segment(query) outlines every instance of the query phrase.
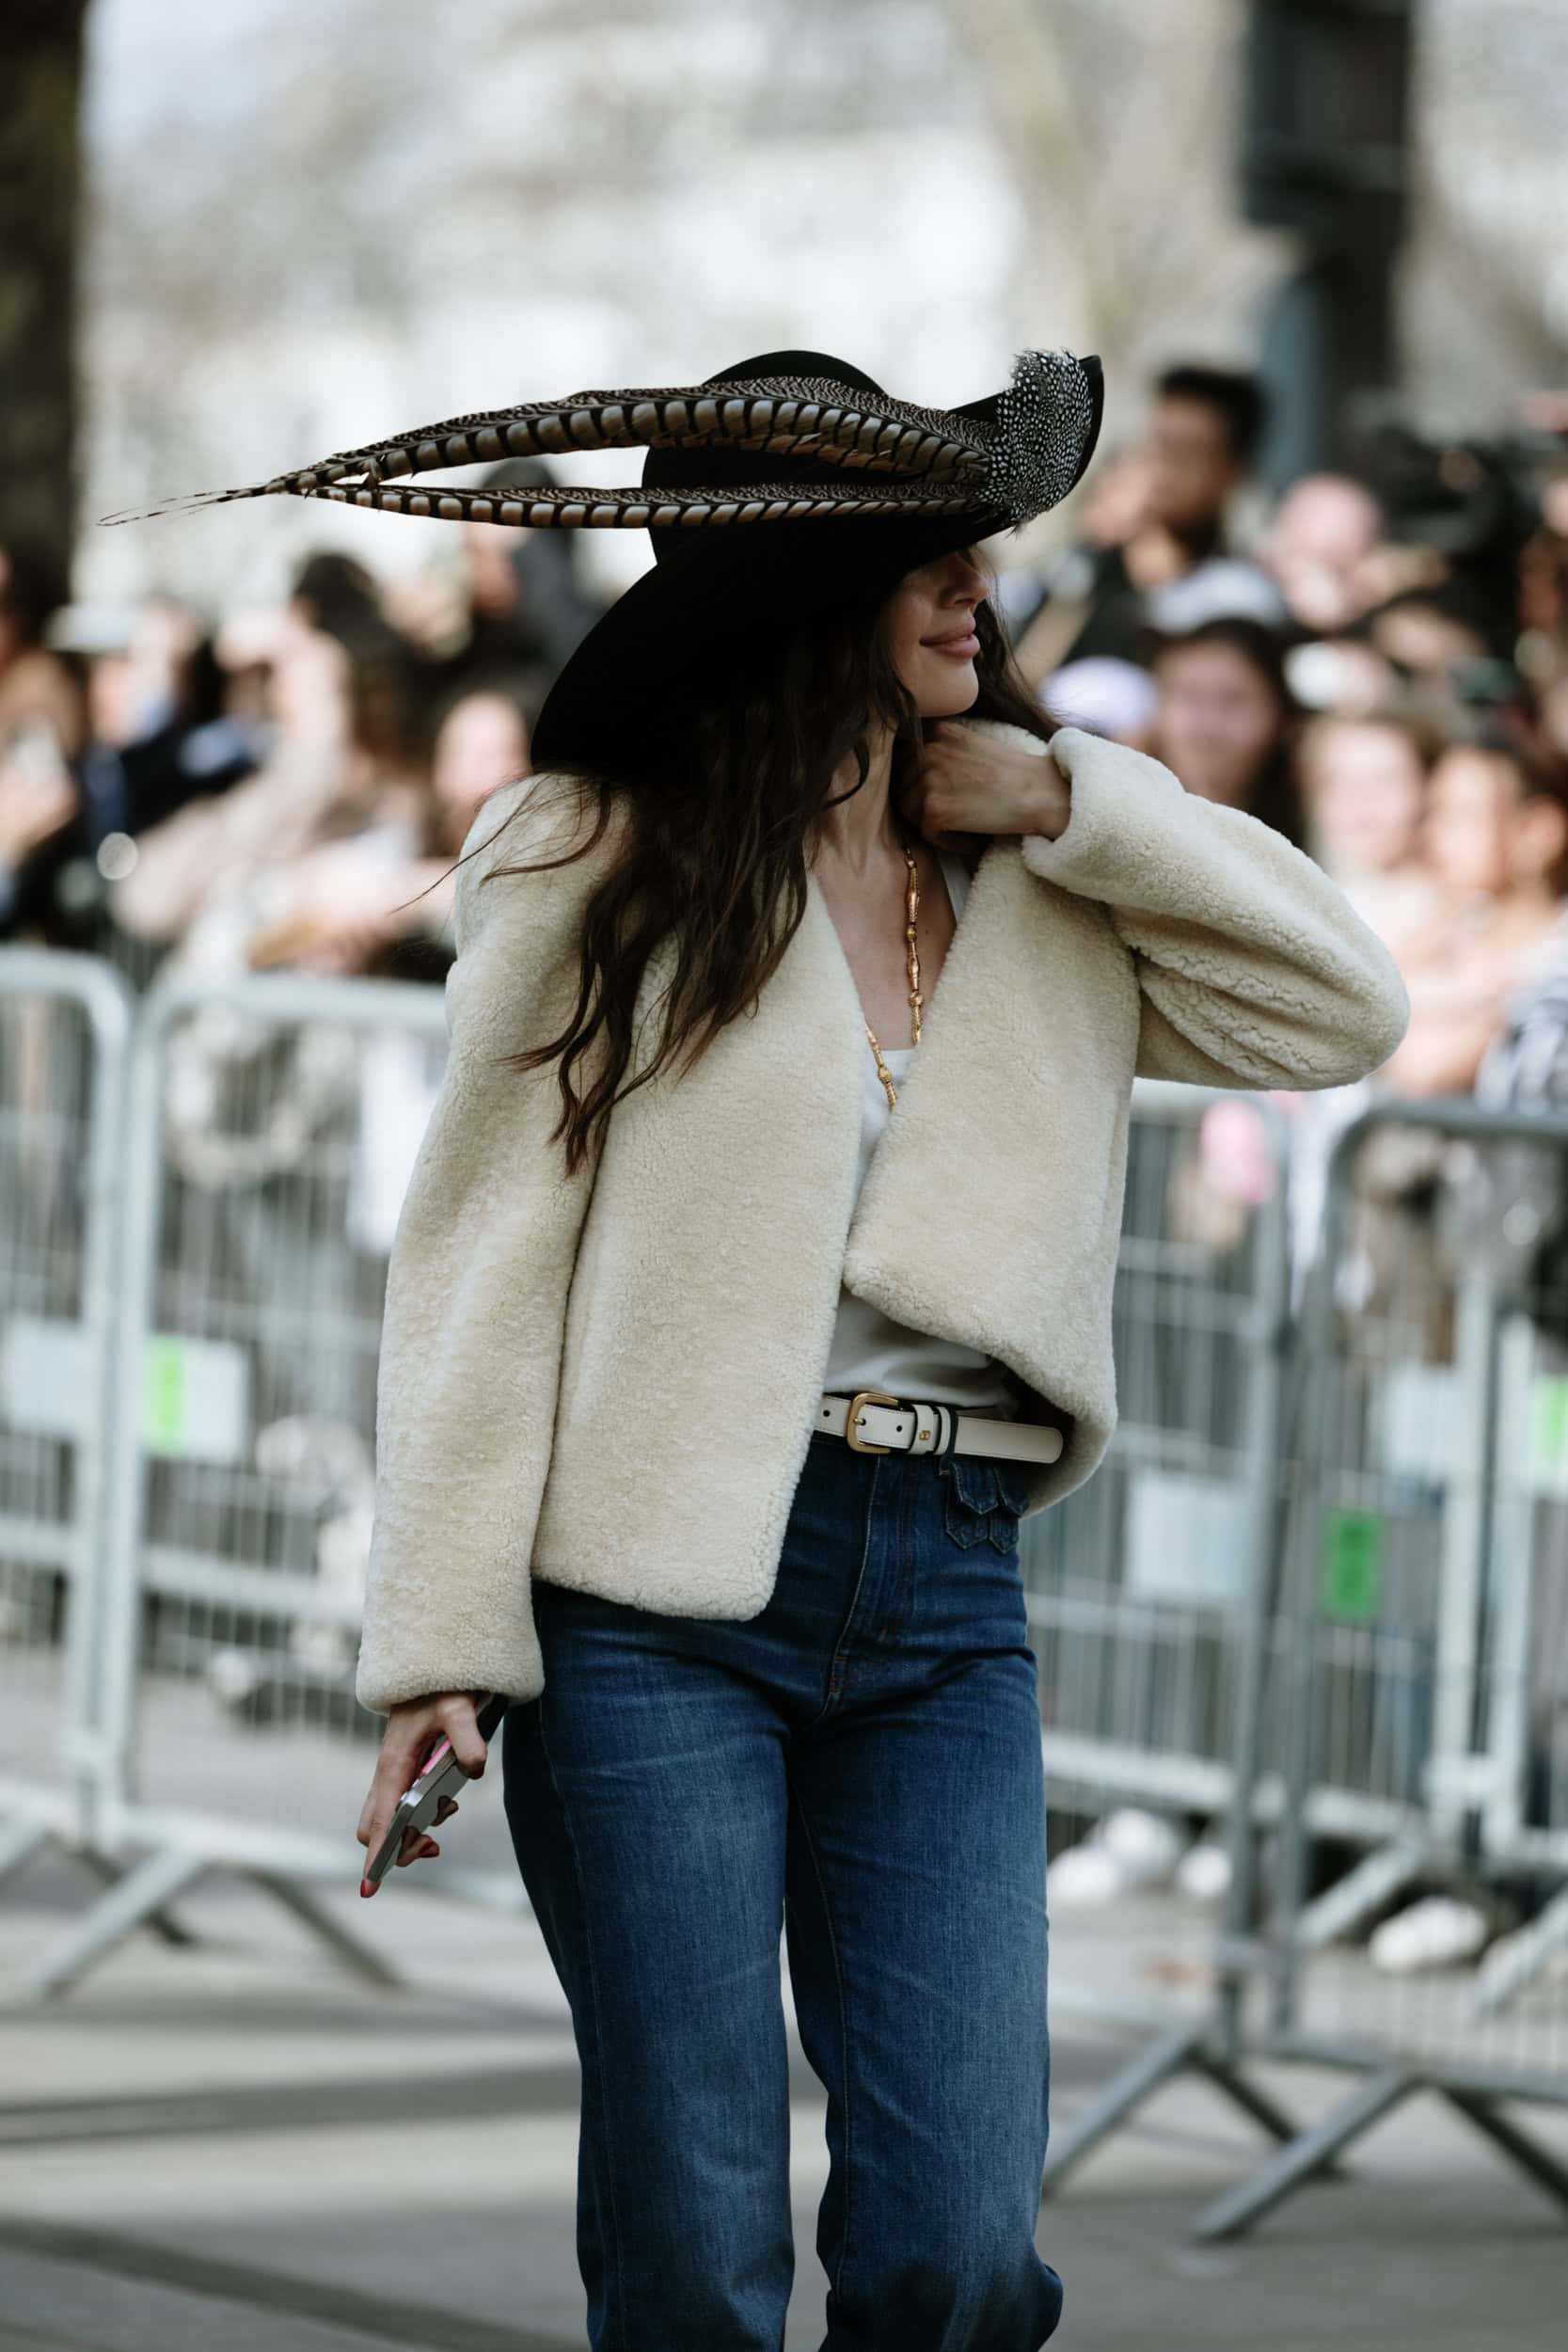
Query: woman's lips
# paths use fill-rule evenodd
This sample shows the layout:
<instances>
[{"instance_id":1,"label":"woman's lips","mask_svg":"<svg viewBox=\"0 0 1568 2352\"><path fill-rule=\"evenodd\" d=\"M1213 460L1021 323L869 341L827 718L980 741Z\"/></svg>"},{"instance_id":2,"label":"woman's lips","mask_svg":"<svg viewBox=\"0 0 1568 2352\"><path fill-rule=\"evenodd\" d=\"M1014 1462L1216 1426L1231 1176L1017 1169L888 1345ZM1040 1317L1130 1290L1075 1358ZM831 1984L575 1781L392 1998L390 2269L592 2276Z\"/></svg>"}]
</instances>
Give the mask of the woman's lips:
<instances>
[{"instance_id":1,"label":"woman's lips","mask_svg":"<svg viewBox=\"0 0 1568 2352\"><path fill-rule=\"evenodd\" d=\"M972 628L924 642L927 649L958 658L970 659L980 650L980 642L977 634Z\"/></svg>"}]
</instances>

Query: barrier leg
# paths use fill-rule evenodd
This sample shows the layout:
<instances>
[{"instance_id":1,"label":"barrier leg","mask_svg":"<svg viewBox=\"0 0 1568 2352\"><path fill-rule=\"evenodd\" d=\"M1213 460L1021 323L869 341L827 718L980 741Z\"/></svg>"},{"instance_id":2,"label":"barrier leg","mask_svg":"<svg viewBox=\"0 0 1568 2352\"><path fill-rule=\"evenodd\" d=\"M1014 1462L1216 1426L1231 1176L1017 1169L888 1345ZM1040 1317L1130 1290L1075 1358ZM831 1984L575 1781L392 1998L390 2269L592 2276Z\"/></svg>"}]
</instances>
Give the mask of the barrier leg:
<instances>
[{"instance_id":1,"label":"barrier leg","mask_svg":"<svg viewBox=\"0 0 1568 2352\"><path fill-rule=\"evenodd\" d=\"M130 1869L55 1942L22 1980L28 1991L44 1996L65 1991L110 1950L139 1927L151 1925L164 1905L214 1867L237 1868L215 1855L172 1847L153 1853ZM374 1948L336 1916L299 1878L256 1867L238 1867L238 1874L255 1881L307 1925L362 1979L381 1989L404 1989L408 1980Z\"/></svg>"},{"instance_id":2,"label":"barrier leg","mask_svg":"<svg viewBox=\"0 0 1568 2352\"><path fill-rule=\"evenodd\" d=\"M1325 2164L1422 2085L1422 2078L1400 2067L1378 2074L1316 2125L1292 2139L1249 2179L1211 2202L1198 2216L1190 2233L1195 2239L1212 2242L1239 2236L1324 2168Z\"/></svg>"},{"instance_id":3,"label":"barrier leg","mask_svg":"<svg viewBox=\"0 0 1568 2352\"><path fill-rule=\"evenodd\" d=\"M1561 2204L1568 2209L1568 2168L1505 2114L1490 2095L1442 2085L1447 2099L1484 2135Z\"/></svg>"},{"instance_id":4,"label":"barrier leg","mask_svg":"<svg viewBox=\"0 0 1568 2352\"><path fill-rule=\"evenodd\" d=\"M46 1950L40 1962L23 1977L26 1990L48 1996L66 1990L103 1955L198 1879L210 1866L208 1856L171 1849L155 1853L130 1869Z\"/></svg>"},{"instance_id":5,"label":"barrier leg","mask_svg":"<svg viewBox=\"0 0 1568 2352\"><path fill-rule=\"evenodd\" d=\"M122 1880L130 1867L104 1854L92 1847L72 1847L69 1849L72 1857L110 1887ZM191 1947L201 1940L171 1913L161 1908L148 1916L145 1924L164 1941L173 1947Z\"/></svg>"},{"instance_id":6,"label":"barrier leg","mask_svg":"<svg viewBox=\"0 0 1568 2352\"><path fill-rule=\"evenodd\" d=\"M0 1886L22 1870L53 1836L57 1837L62 1851L105 1884L119 1883L128 1867L95 1848L60 1836L45 1822L20 1820L0 1828ZM187 1947L199 1940L172 1915L160 1909L147 1923L166 1943Z\"/></svg>"},{"instance_id":7,"label":"barrier leg","mask_svg":"<svg viewBox=\"0 0 1568 2352\"><path fill-rule=\"evenodd\" d=\"M1053 2191L1065 2174L1168 2080L1191 2064L1207 2030L1203 2025L1180 2027L1154 2042L1118 2072L1065 2130L1053 2130L1041 2189L1042 2198Z\"/></svg>"},{"instance_id":8,"label":"barrier leg","mask_svg":"<svg viewBox=\"0 0 1568 2352\"><path fill-rule=\"evenodd\" d=\"M1556 1953L1568 1946L1568 1889L1554 1898L1535 1920L1510 1939L1510 1947L1496 1964L1484 1964L1471 2005L1471 2015L1478 2019L1494 2015L1535 1980Z\"/></svg>"},{"instance_id":9,"label":"barrier leg","mask_svg":"<svg viewBox=\"0 0 1568 2352\"><path fill-rule=\"evenodd\" d=\"M47 1823L36 1820L19 1820L0 1827L0 1885L22 1870L53 1834Z\"/></svg>"},{"instance_id":10,"label":"barrier leg","mask_svg":"<svg viewBox=\"0 0 1568 2352\"><path fill-rule=\"evenodd\" d=\"M1236 2066L1208 2047L1209 2025L1194 2025L1162 2037L1123 2068L1064 2130L1053 2130L1041 2189L1042 2199L1053 2192L1066 2173L1168 2081L1189 2069L1223 2093L1277 2141L1293 2144L1302 2137L1301 2124ZM1334 2170L1333 2151L1327 2152L1312 2169L1327 2172Z\"/></svg>"},{"instance_id":11,"label":"barrier leg","mask_svg":"<svg viewBox=\"0 0 1568 2352\"><path fill-rule=\"evenodd\" d=\"M1233 2064L1201 2048L1191 2053L1190 2064L1279 2142L1290 2143L1299 2137L1302 2124ZM1334 2169L1326 2157L1322 2169Z\"/></svg>"},{"instance_id":12,"label":"barrier leg","mask_svg":"<svg viewBox=\"0 0 1568 2352\"><path fill-rule=\"evenodd\" d=\"M304 1882L284 1874L253 1867L245 1874L265 1888L312 1930L366 1981L383 1989L407 1990L409 1980L370 1944L346 1926Z\"/></svg>"},{"instance_id":13,"label":"barrier leg","mask_svg":"<svg viewBox=\"0 0 1568 2352\"><path fill-rule=\"evenodd\" d=\"M1373 1851L1320 1897L1303 1909L1297 1921L1293 1941L1304 1948L1319 1948L1345 1935L1423 1872L1423 1855L1408 1847L1394 1846Z\"/></svg>"}]
</instances>

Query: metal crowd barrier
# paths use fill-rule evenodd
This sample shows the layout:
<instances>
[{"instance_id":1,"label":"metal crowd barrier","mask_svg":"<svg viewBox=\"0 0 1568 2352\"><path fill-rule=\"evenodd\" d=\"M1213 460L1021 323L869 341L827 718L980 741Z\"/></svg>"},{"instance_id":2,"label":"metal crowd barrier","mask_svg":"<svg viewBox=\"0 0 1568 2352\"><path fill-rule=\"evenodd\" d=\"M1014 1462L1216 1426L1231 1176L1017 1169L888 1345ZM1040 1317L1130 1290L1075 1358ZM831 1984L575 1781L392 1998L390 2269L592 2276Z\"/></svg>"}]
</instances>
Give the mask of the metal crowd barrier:
<instances>
[{"instance_id":1,"label":"metal crowd barrier","mask_svg":"<svg viewBox=\"0 0 1568 2352\"><path fill-rule=\"evenodd\" d=\"M1139 1080L1133 1087L1126 1192L1114 1306L1119 1422L1104 1464L1089 1485L1023 1526L1021 1552L1040 1676L1043 1756L1052 1805L1098 1810L1129 1803L1208 1820L1225 1846L1228 1876L1220 1915L1159 1896L1090 1913L1053 1909L1052 2010L1134 2030L1135 2054L1088 2103L1054 2126L1043 2184L1045 2195L1173 2076L1197 2074L1277 2141L1291 2142L1299 2127L1248 2071L1244 2026L1260 1827L1279 1813L1282 1750L1264 1705L1265 1677L1278 1641L1276 1583L1279 1455L1290 1333L1289 1136L1279 1111L1263 1097ZM1209 1113L1251 1125L1253 1183L1227 1199L1205 1181L1198 1136ZM1151 1996L1152 1969L1177 1984Z\"/></svg>"},{"instance_id":2,"label":"metal crowd barrier","mask_svg":"<svg viewBox=\"0 0 1568 2352\"><path fill-rule=\"evenodd\" d=\"M1549 1259L1544 1243L1568 1212L1568 1120L1488 1115L1453 1098L1423 1105L1380 1104L1346 1129L1330 1162L1323 1231L1288 1353L1270 1361L1283 1279L1270 1201L1237 1248L1238 1282L1208 1281L1185 1307L1158 1231L1141 1252L1164 1273L1164 1302L1118 1329L1118 1378L1137 1397L1158 1377L1160 1335L1173 1366L1152 1415L1133 1408L1130 1475L1168 1443L1169 1396L1210 1395L1190 1337L1170 1341L1170 1324L1203 1327L1222 1296L1254 1305L1233 1327L1245 1359L1253 1438L1228 1460L1237 1518L1226 1535L1238 1593L1227 1631L1179 1617L1164 1675L1126 1532L1083 1540L1116 1505L1122 1431L1099 1480L1041 1522L1053 1545L1034 1544L1031 1612L1051 1644L1065 1623L1095 1638L1041 1677L1045 1756L1092 1799L1225 1812L1231 1879L1217 1926L1166 1895L1114 1903L1101 1921L1053 1915L1053 2006L1142 2026L1146 2039L1130 2062L1053 2137L1045 2192L1180 2071L1205 2075L1283 2143L1275 2157L1197 2217L1200 2239L1239 2235L1402 2099L1428 2085L1444 2092L1538 2182L1568 2202L1568 2172L1497 2106L1501 2099L1559 2101L1568 2090L1568 1241ZM1369 1957L1367 1931L1383 1916L1433 1889L1465 1899L1486 1922L1487 1950L1477 1965L1392 1975ZM1250 2069L1272 2057L1364 2067L1370 2077L1321 2128L1294 2131ZM1187 1985L1186 1994L1131 2003L1113 1987L1152 1960ZM1140 1237L1157 1225L1130 1173L1122 1287L1140 1265ZM1176 1572L1193 1547L1179 1509L1161 1527ZM1223 1689L1222 1703L1172 1710L1164 1692ZM1081 1718L1090 1704L1103 1710L1085 1741ZM1171 1715L1196 1735L1172 1747Z\"/></svg>"},{"instance_id":3,"label":"metal crowd barrier","mask_svg":"<svg viewBox=\"0 0 1568 2352\"><path fill-rule=\"evenodd\" d=\"M1022 1551L1040 1667L1045 1758L1053 1802L1137 1802L1220 1817L1230 1804L1240 1637L1276 1479L1272 1390L1278 1377L1288 1302L1285 1123L1267 1101L1226 1091L1138 1080L1132 1091L1125 1201L1113 1306L1119 1421L1105 1463L1088 1485L1023 1525ZM1248 1203L1224 1202L1202 1182L1197 1131L1210 1108L1254 1122L1266 1171L1265 1196Z\"/></svg>"},{"instance_id":4,"label":"metal crowd barrier","mask_svg":"<svg viewBox=\"0 0 1568 2352\"><path fill-rule=\"evenodd\" d=\"M1137 2024L1148 2038L1123 2074L1053 2141L1046 2188L1178 2071L1201 2074L1281 2143L1278 2154L1199 2217L1200 2236L1236 2235L1414 2089L1437 2088L1542 2183L1568 2200L1568 2174L1498 2104L1568 2094L1568 1315L1540 1246L1568 1190L1568 1121L1497 1119L1462 1103L1377 1107L1342 1136L1330 1165L1322 1252L1291 1325L1286 1138L1266 1100L1138 1084L1115 1308L1121 1425L1092 1486L1025 1526L1023 1570L1041 1670L1043 1752L1053 1801L1141 1802L1218 1821L1230 1853L1223 1920L1203 1926L1196 1994L1129 2004L1071 1975L1072 1922L1053 1921L1053 2004ZM211 1869L259 1882L373 1982L395 1979L319 1893L343 1878L380 1724L356 1707L352 1686L372 1511L375 1376L388 1248L445 1053L445 1003L429 986L283 976L157 982L139 1008L95 961L21 949L0 955L0 1169L10 1213L0 1260L0 1873L53 1837L110 1883L42 1956L33 1985L58 1991L140 1924L188 1941L170 1904ZM1463 1894L1497 1931L1479 1966L1419 1979L1379 1974L1355 1938L1390 1903L1431 1885ZM499 1809L480 1806L431 1886L518 1912L527 1908ZM1196 1124L1218 1104L1256 1122L1266 1179L1240 1204L1194 1184ZM1301 2132L1252 2072L1261 2058L1327 2059L1367 2078L1323 2127ZM1377 1176L1374 1143L1393 1133L1404 1152Z\"/></svg>"},{"instance_id":5,"label":"metal crowd barrier","mask_svg":"<svg viewBox=\"0 0 1568 2352\"><path fill-rule=\"evenodd\" d=\"M37 1991L58 1991L210 1870L237 1871L265 1887L372 1982L397 1981L376 1952L319 1899L321 1884L353 1882L353 1830L369 1781L381 1723L358 1708L352 1691L372 1504L375 1375L388 1252L404 1186L445 1058L443 993L427 985L261 974L220 983L169 975L144 997L129 1048L129 1111L112 1137L121 1194L114 1360L103 1421L108 1432L92 1765L94 1845L101 1854L140 1858L47 1949L30 1980ZM434 1866L441 1890L508 1909L527 1909L498 1809L478 1804L466 1827L462 1859Z\"/></svg>"},{"instance_id":6,"label":"metal crowd barrier","mask_svg":"<svg viewBox=\"0 0 1568 2352\"><path fill-rule=\"evenodd\" d=\"M118 1874L94 1836L97 1623L117 1276L115 1229L132 1001L127 989L97 958L16 946L0 953L0 1883L16 1873L50 1840L104 1879Z\"/></svg>"},{"instance_id":7,"label":"metal crowd barrier","mask_svg":"<svg viewBox=\"0 0 1568 2352\"><path fill-rule=\"evenodd\" d=\"M1347 2067L1364 2078L1338 2106L1199 2217L1199 2236L1238 2235L1403 2101L1426 2090L1440 2093L1537 2184L1568 2206L1568 2168L1518 2121L1513 2103L1568 2104L1568 1117L1502 1115L1448 1099L1422 1105L1377 1105L1344 1133L1332 1158L1322 1254L1305 1300L1299 1422L1289 1463L1288 1626L1275 1691L1287 1732L1285 1802L1258 1966L1269 2010L1253 2045L1272 2055ZM1311 1791L1371 1785L1398 1808L1388 1836L1321 1895ZM1418 1894L1456 1902L1476 1948L1430 1954L1362 1932Z\"/></svg>"}]
</instances>

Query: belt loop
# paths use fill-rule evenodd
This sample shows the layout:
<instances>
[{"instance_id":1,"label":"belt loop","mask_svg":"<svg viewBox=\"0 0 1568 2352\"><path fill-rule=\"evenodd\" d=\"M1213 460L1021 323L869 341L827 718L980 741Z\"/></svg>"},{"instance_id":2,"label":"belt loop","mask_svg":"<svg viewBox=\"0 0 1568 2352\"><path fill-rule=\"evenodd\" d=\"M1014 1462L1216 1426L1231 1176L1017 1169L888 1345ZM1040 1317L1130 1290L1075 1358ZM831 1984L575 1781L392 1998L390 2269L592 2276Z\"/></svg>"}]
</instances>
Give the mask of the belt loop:
<instances>
[{"instance_id":1,"label":"belt loop","mask_svg":"<svg viewBox=\"0 0 1568 2352\"><path fill-rule=\"evenodd\" d=\"M944 1405L938 1405L937 1409L942 1416L936 1457L938 1461L946 1461L955 1450L958 1414L955 1408Z\"/></svg>"}]
</instances>

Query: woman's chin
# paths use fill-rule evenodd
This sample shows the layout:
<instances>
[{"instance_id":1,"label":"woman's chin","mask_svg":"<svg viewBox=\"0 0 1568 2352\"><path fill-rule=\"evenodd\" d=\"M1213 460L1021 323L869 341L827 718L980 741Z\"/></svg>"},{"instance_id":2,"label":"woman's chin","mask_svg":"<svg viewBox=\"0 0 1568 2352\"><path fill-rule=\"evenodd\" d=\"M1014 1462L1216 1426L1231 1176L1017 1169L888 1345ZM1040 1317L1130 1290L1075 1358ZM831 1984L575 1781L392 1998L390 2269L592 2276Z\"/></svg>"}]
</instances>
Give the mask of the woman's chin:
<instances>
[{"instance_id":1,"label":"woman's chin","mask_svg":"<svg viewBox=\"0 0 1568 2352\"><path fill-rule=\"evenodd\" d=\"M979 693L979 678L973 659L959 661L944 656L939 657L952 673L951 676L922 681L917 696L920 717L934 720L956 716L972 707Z\"/></svg>"}]
</instances>

